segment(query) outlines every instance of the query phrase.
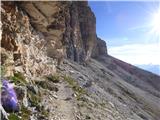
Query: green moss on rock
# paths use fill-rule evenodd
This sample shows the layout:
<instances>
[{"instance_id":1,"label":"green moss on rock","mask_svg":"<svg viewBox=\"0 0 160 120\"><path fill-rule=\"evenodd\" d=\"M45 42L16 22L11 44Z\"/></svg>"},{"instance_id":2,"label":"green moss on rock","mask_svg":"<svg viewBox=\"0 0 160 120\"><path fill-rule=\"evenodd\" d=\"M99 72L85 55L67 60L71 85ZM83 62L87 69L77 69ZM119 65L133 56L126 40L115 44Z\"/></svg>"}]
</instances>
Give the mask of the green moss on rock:
<instances>
[{"instance_id":1,"label":"green moss on rock","mask_svg":"<svg viewBox=\"0 0 160 120\"><path fill-rule=\"evenodd\" d=\"M8 117L9 120L20 120L20 118L18 117L19 116L14 113L11 113Z\"/></svg>"}]
</instances>

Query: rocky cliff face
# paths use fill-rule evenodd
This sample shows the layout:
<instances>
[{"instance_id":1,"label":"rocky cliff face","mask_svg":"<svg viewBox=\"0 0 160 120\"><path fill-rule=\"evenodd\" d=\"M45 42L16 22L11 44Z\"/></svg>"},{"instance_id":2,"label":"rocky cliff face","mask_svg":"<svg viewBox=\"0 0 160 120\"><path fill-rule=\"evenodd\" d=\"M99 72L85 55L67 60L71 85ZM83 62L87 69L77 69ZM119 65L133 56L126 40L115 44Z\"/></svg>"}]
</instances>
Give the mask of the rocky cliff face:
<instances>
[{"instance_id":1,"label":"rocky cliff face","mask_svg":"<svg viewBox=\"0 0 160 120\"><path fill-rule=\"evenodd\" d=\"M92 52L92 57L94 58L98 58L100 56L107 56L108 52L107 54L107 49L106 42L102 40L99 38L97 38L97 40Z\"/></svg>"},{"instance_id":2,"label":"rocky cliff face","mask_svg":"<svg viewBox=\"0 0 160 120\"><path fill-rule=\"evenodd\" d=\"M24 73L26 76L30 77L34 77L38 76L42 74L49 74L49 72L55 72L55 68L54 61L50 58L47 56L46 49L47 49L46 44L46 40L45 40L43 35L42 34L35 31L30 24L30 22L28 16L21 10L16 6L14 2L3 2L2 5L1 13L2 25L2 29L1 50L1 61L2 66L5 66L5 71L7 71L6 75L4 76L13 76L13 72L15 71Z\"/></svg>"},{"instance_id":3,"label":"rocky cliff face","mask_svg":"<svg viewBox=\"0 0 160 120\"><path fill-rule=\"evenodd\" d=\"M36 71L39 73L43 73L44 68L46 68L45 63L49 62L53 63L57 61L59 65L63 58L69 58L77 62L83 62L89 60L91 57L91 55L95 57L102 54L107 54L105 42L96 37L96 21L95 17L87 3L88 2L82 2L3 2L2 5L2 42L1 40L2 52L7 50L6 54L11 54L12 58L10 58L10 63L8 63L13 65L7 65L7 71L10 71L9 75L13 74L14 69L19 71L23 71L31 76L32 74L36 75ZM6 59L4 57L2 60ZM34 68L35 70L30 70ZM103 47L99 46L103 45ZM43 63L44 65L40 65Z\"/></svg>"},{"instance_id":4,"label":"rocky cliff face","mask_svg":"<svg viewBox=\"0 0 160 120\"><path fill-rule=\"evenodd\" d=\"M82 1L84 2L22 2L18 3L21 8L30 16L30 21L31 23L37 31L40 31L45 37L46 42L47 41L47 55L53 58L58 57L58 58L62 56L65 57L69 58L75 61L80 62L87 61L91 56L94 47L98 47L99 40L96 36L96 20L94 15L91 10L86 1ZM99 51L100 48L96 48L97 55L101 52L100 54L104 51L102 50Z\"/></svg>"}]
</instances>

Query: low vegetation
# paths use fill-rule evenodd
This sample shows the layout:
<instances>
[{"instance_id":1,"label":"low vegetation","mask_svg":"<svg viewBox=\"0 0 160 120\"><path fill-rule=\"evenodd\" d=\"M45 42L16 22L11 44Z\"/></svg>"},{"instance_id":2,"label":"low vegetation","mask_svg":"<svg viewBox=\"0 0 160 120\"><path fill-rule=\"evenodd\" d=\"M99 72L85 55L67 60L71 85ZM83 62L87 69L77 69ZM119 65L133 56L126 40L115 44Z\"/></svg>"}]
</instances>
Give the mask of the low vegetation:
<instances>
[{"instance_id":1,"label":"low vegetation","mask_svg":"<svg viewBox=\"0 0 160 120\"><path fill-rule=\"evenodd\" d=\"M29 120L30 119L31 111L26 108L26 107L22 105L19 113L13 113L9 114L8 119L11 120Z\"/></svg>"},{"instance_id":2,"label":"low vegetation","mask_svg":"<svg viewBox=\"0 0 160 120\"><path fill-rule=\"evenodd\" d=\"M6 72L5 66L1 65L0 68L1 79L5 74Z\"/></svg>"},{"instance_id":3,"label":"low vegetation","mask_svg":"<svg viewBox=\"0 0 160 120\"><path fill-rule=\"evenodd\" d=\"M25 120L29 120L30 119L31 111L26 108L26 107L22 105L21 108L21 119Z\"/></svg>"},{"instance_id":4,"label":"low vegetation","mask_svg":"<svg viewBox=\"0 0 160 120\"><path fill-rule=\"evenodd\" d=\"M35 107L39 107L38 106L41 100L40 94L35 94L34 92L30 91L28 91L27 95L29 100L31 104L31 106Z\"/></svg>"},{"instance_id":5,"label":"low vegetation","mask_svg":"<svg viewBox=\"0 0 160 120\"><path fill-rule=\"evenodd\" d=\"M15 73L14 72L14 76L10 77L11 81L12 79L15 84L25 85L27 83L25 78L23 74L19 72Z\"/></svg>"},{"instance_id":6,"label":"low vegetation","mask_svg":"<svg viewBox=\"0 0 160 120\"><path fill-rule=\"evenodd\" d=\"M60 80L60 75L56 74L54 75L46 76L48 77L46 78L54 83L58 83Z\"/></svg>"},{"instance_id":7,"label":"low vegetation","mask_svg":"<svg viewBox=\"0 0 160 120\"><path fill-rule=\"evenodd\" d=\"M76 95L77 100L81 100L83 98L82 95L86 94L85 88L84 90L82 87L79 86L79 85L74 79L70 77L65 75L64 77L63 75L63 78L69 85L75 93Z\"/></svg>"},{"instance_id":8,"label":"low vegetation","mask_svg":"<svg viewBox=\"0 0 160 120\"><path fill-rule=\"evenodd\" d=\"M18 117L19 116L14 113L11 113L8 117L9 120L20 120L20 118Z\"/></svg>"}]
</instances>

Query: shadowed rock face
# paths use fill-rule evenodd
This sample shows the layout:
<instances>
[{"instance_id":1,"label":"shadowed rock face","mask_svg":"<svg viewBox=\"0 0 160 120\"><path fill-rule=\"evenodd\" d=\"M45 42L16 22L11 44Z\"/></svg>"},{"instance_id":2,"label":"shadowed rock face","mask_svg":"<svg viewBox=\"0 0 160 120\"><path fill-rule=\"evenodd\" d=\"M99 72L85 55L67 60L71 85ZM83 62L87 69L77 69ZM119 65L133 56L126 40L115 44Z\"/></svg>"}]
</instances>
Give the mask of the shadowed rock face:
<instances>
[{"instance_id":1,"label":"shadowed rock face","mask_svg":"<svg viewBox=\"0 0 160 120\"><path fill-rule=\"evenodd\" d=\"M99 38L98 37L94 48L92 53L92 57L95 58L96 58L100 56L106 56L107 54L107 49L106 42Z\"/></svg>"},{"instance_id":2,"label":"shadowed rock face","mask_svg":"<svg viewBox=\"0 0 160 120\"><path fill-rule=\"evenodd\" d=\"M87 3L86 1L80 2L55 2L51 1L53 2L18 2L19 6L29 15L31 24L33 25L36 30L42 32L42 33L45 37L47 42L47 50L48 56L52 57L53 58L57 57L59 58L61 56L66 57L78 62L82 62L88 60L91 56L94 47L98 47L97 49L96 54L102 54L102 48L101 51L97 44L99 44L100 43L96 36L96 20L94 15ZM59 52L57 51L61 51L61 53Z\"/></svg>"}]
</instances>

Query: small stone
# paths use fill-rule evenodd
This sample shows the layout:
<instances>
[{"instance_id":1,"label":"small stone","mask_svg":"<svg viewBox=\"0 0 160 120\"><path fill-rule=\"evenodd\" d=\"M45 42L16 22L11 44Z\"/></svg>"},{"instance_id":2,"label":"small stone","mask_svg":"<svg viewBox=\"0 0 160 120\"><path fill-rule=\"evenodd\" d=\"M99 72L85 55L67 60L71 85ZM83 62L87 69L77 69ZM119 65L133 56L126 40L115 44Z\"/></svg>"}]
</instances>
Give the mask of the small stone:
<instances>
[{"instance_id":1,"label":"small stone","mask_svg":"<svg viewBox=\"0 0 160 120\"><path fill-rule=\"evenodd\" d=\"M54 94L52 96L56 99L58 99L58 96Z\"/></svg>"},{"instance_id":2,"label":"small stone","mask_svg":"<svg viewBox=\"0 0 160 120\"><path fill-rule=\"evenodd\" d=\"M68 97L63 100L68 101L72 99L71 97Z\"/></svg>"},{"instance_id":3,"label":"small stone","mask_svg":"<svg viewBox=\"0 0 160 120\"><path fill-rule=\"evenodd\" d=\"M113 103L109 101L108 103L110 104L113 109L115 107Z\"/></svg>"}]
</instances>

